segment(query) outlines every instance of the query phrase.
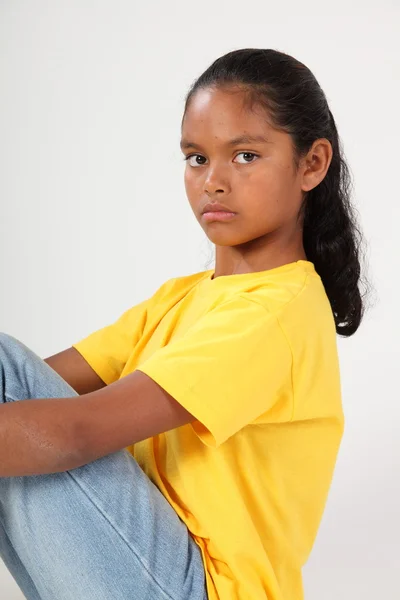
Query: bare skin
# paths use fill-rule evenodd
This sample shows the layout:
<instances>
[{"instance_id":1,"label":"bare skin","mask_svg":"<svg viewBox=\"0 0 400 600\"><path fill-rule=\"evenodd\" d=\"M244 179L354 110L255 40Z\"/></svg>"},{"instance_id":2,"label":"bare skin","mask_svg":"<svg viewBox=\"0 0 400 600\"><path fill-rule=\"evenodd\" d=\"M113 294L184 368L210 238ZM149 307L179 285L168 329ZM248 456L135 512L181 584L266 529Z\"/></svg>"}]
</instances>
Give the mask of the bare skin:
<instances>
[{"instance_id":1,"label":"bare skin","mask_svg":"<svg viewBox=\"0 0 400 600\"><path fill-rule=\"evenodd\" d=\"M106 385L83 357L75 348L71 347L45 359L45 362L54 370L80 395L86 394L102 388Z\"/></svg>"},{"instance_id":2,"label":"bare skin","mask_svg":"<svg viewBox=\"0 0 400 600\"><path fill-rule=\"evenodd\" d=\"M208 237L216 246L215 277L266 270L306 258L302 241L302 227L298 216L305 194L323 180L332 158L332 147L327 139L316 140L306 156L301 160L298 168L294 168L292 142L289 135L272 127L263 111L250 111L244 107L242 95L214 89L197 91L182 123L183 150L193 155L187 162L185 173L185 186L190 204L197 219ZM0 477L7 477L65 471L74 468L158 434L192 422L196 419L165 390L139 369L107 386L75 350L70 348L45 360L81 395L70 398L22 400L0 405ZM220 202L236 214L229 222L205 221L202 211L207 202ZM244 135L264 135L268 141L246 142L233 146L227 143L233 138Z\"/></svg>"},{"instance_id":3,"label":"bare skin","mask_svg":"<svg viewBox=\"0 0 400 600\"><path fill-rule=\"evenodd\" d=\"M214 278L225 275L262 271L300 260L307 260L302 241L302 222L298 217L305 194L319 184L325 176L332 158L332 147L327 139L322 138L315 141L306 156L301 159L297 170L294 163L292 141L290 135L273 127L264 109L256 107L251 111L244 107L243 93L229 93L221 89L209 88L197 91L192 99L182 123L181 148L187 158L184 179L187 196L195 216L208 237L216 245L216 261ZM227 221L205 221L201 211L207 202L219 202L235 213L235 217ZM229 140L243 135L251 136L262 135L269 141L244 142L233 145L229 144Z\"/></svg>"}]
</instances>

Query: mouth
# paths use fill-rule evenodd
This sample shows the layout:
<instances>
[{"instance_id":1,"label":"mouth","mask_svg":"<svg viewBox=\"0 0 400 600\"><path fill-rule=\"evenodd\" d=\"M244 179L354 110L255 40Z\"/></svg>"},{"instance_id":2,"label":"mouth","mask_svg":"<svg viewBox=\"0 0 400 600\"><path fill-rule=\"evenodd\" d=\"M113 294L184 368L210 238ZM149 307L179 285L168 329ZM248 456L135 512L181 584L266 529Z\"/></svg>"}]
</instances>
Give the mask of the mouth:
<instances>
[{"instance_id":1,"label":"mouth","mask_svg":"<svg viewBox=\"0 0 400 600\"><path fill-rule=\"evenodd\" d=\"M236 216L236 213L225 211L211 211L209 212L204 212L202 215L203 219L207 222L216 221L228 221L232 219Z\"/></svg>"}]
</instances>

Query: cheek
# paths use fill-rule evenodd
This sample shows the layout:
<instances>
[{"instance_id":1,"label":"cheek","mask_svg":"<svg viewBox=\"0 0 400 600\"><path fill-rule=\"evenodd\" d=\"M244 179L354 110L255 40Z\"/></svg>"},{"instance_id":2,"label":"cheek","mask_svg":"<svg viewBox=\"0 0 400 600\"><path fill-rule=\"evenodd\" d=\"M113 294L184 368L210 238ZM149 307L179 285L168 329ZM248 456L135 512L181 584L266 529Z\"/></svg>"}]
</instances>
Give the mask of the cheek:
<instances>
[{"instance_id":1,"label":"cheek","mask_svg":"<svg viewBox=\"0 0 400 600\"><path fill-rule=\"evenodd\" d=\"M292 166L278 161L271 161L265 163L256 171L250 175L248 182L255 192L262 194L263 198L275 205L287 199L287 194L293 189L295 181Z\"/></svg>"},{"instance_id":2,"label":"cheek","mask_svg":"<svg viewBox=\"0 0 400 600\"><path fill-rule=\"evenodd\" d=\"M193 196L193 185L190 177L187 176L185 172L184 179L184 185L187 197L190 202Z\"/></svg>"},{"instance_id":3,"label":"cheek","mask_svg":"<svg viewBox=\"0 0 400 600\"><path fill-rule=\"evenodd\" d=\"M270 162L269 164L265 164L259 169L253 171L246 176L246 180L242 181L244 194L249 200L246 211L249 215L264 215L266 219L270 220L283 214L287 209L288 203L294 194L294 182L293 171L290 165L279 164Z\"/></svg>"},{"instance_id":4,"label":"cheek","mask_svg":"<svg viewBox=\"0 0 400 600\"><path fill-rule=\"evenodd\" d=\"M184 180L184 185L186 193L186 196L193 211L196 212L198 208L199 201L199 197L202 197L201 190L199 187L199 179L195 177L188 175L185 171Z\"/></svg>"},{"instance_id":5,"label":"cheek","mask_svg":"<svg viewBox=\"0 0 400 600\"><path fill-rule=\"evenodd\" d=\"M197 178L191 173L187 170L185 170L184 177L184 183L187 194L189 198L195 194L197 189L198 189L199 183L199 178Z\"/></svg>"},{"instance_id":6,"label":"cheek","mask_svg":"<svg viewBox=\"0 0 400 600\"><path fill-rule=\"evenodd\" d=\"M272 200L274 198L279 194L280 183L275 170L269 166L264 166L253 170L249 170L241 175L239 184L242 188L244 195L250 200L251 198L251 204L258 203L261 201L266 202L268 198Z\"/></svg>"}]
</instances>

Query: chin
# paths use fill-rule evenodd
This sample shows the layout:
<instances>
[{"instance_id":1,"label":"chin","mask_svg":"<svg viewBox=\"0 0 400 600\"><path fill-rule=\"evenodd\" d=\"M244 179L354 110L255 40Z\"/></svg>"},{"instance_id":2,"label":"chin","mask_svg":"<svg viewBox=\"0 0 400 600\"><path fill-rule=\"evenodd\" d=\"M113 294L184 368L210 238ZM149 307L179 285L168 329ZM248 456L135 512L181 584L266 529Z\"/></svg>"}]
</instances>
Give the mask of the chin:
<instances>
[{"instance_id":1,"label":"chin","mask_svg":"<svg viewBox=\"0 0 400 600\"><path fill-rule=\"evenodd\" d=\"M204 230L209 240L216 245L221 246L235 246L246 243L253 238L241 235L237 232L227 231L222 231L221 223L212 224L212 226Z\"/></svg>"}]
</instances>

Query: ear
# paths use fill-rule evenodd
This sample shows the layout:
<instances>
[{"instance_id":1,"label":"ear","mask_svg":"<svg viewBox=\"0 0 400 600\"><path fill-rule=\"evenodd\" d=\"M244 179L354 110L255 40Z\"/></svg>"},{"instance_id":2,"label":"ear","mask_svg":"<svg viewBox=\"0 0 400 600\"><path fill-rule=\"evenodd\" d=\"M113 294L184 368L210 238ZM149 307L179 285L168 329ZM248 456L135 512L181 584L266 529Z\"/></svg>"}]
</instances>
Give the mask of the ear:
<instances>
[{"instance_id":1,"label":"ear","mask_svg":"<svg viewBox=\"0 0 400 600\"><path fill-rule=\"evenodd\" d=\"M331 162L333 153L331 144L325 137L314 141L312 146L305 157L303 159L303 172L301 189L306 192L311 190L317 186L324 178Z\"/></svg>"}]
</instances>

